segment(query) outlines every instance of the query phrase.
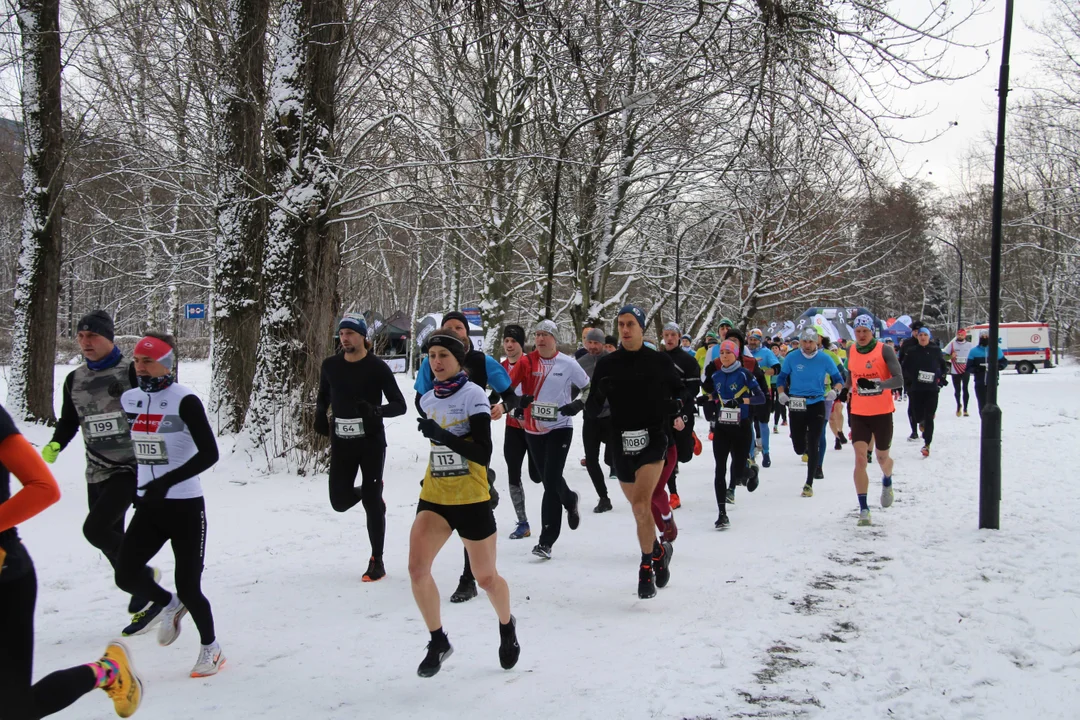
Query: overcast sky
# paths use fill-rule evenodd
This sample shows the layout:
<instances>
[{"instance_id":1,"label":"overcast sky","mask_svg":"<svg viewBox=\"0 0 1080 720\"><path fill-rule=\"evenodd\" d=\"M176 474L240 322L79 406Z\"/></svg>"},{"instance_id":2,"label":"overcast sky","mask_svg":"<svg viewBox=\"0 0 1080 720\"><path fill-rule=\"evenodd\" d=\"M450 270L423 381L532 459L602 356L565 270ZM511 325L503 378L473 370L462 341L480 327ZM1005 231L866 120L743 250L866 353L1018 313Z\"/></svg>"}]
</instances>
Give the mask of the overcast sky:
<instances>
[{"instance_id":1,"label":"overcast sky","mask_svg":"<svg viewBox=\"0 0 1080 720\"><path fill-rule=\"evenodd\" d=\"M928 112L924 118L906 121L895 125L897 132L911 140L932 136L945 128L949 130L940 138L923 145L897 149L904 156L903 167L905 174L931 181L943 191L958 190L963 182L965 156L971 147L992 158L996 130L998 78L1001 60L1001 42L1004 26L1004 0L985 0L986 12L970 21L958 34L959 41L977 43L994 42L989 48L989 61L975 76L948 84L935 83L910 90L912 105L924 104ZM1049 12L1050 0L1016 0L1010 64L1010 99L1017 96L1019 83L1036 76L1035 62L1029 53L1042 39L1028 28L1040 22ZM951 50L954 69L958 71L971 70L986 60L986 50ZM1008 149L1008 127L1005 144ZM949 122L959 123L949 128Z\"/></svg>"}]
</instances>

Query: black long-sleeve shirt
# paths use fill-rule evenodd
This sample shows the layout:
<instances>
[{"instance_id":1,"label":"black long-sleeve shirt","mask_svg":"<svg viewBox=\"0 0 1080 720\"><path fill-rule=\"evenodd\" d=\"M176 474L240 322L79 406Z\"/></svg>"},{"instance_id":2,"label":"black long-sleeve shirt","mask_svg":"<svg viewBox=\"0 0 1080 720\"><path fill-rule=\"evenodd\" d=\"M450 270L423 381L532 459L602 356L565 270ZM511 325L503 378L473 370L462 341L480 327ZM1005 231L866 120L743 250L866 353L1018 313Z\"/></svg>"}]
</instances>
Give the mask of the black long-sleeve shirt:
<instances>
[{"instance_id":1,"label":"black long-sleeve shirt","mask_svg":"<svg viewBox=\"0 0 1080 720\"><path fill-rule=\"evenodd\" d=\"M679 346L672 350L664 350L663 353L671 359L683 384L680 396L682 407L680 414L685 421L696 414L695 400L701 388L700 371L701 369L695 358L685 351L683 347Z\"/></svg>"},{"instance_id":2,"label":"black long-sleeve shirt","mask_svg":"<svg viewBox=\"0 0 1080 720\"><path fill-rule=\"evenodd\" d=\"M364 431L366 436L385 437L383 418L405 415L407 408L406 403L394 376L388 365L372 353L368 353L361 361L348 362L342 353L323 360L320 378L320 385L316 401L316 419L325 418L328 408L334 417L340 419L353 419L362 417L360 406L361 399L380 410L376 415L364 418ZM385 396L386 404L381 403Z\"/></svg>"},{"instance_id":3,"label":"black long-sleeve shirt","mask_svg":"<svg viewBox=\"0 0 1080 720\"><path fill-rule=\"evenodd\" d=\"M586 412L593 417L599 416L606 400L610 405L612 425L618 431L662 428L667 432L672 419L681 409L683 386L673 361L665 354L643 346L639 351L631 351L621 348L601 358L596 364L586 405Z\"/></svg>"}]
</instances>

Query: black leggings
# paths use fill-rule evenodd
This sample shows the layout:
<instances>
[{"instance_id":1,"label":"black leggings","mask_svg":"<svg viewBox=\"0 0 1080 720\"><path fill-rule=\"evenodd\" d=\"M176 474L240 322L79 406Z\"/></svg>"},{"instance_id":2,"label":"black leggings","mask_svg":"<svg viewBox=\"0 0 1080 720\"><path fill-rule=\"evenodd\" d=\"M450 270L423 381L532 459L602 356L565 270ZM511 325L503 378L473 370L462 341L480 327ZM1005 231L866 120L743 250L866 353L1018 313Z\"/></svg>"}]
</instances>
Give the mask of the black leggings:
<instances>
[{"instance_id":1,"label":"black leggings","mask_svg":"<svg viewBox=\"0 0 1080 720\"><path fill-rule=\"evenodd\" d=\"M806 411L791 411L790 418L791 437L793 448L797 455L808 455L806 484L812 486L816 469L821 464L820 451L824 426L826 422L825 409L825 401L806 405Z\"/></svg>"},{"instance_id":2,"label":"black leggings","mask_svg":"<svg viewBox=\"0 0 1080 720\"><path fill-rule=\"evenodd\" d=\"M119 473L102 482L87 484L87 494L89 511L83 526L83 533L88 542L103 553L115 571L122 541L124 537L125 517L135 498L137 482L134 473ZM147 566L144 571L147 577L153 578L153 570Z\"/></svg>"},{"instance_id":3,"label":"black leggings","mask_svg":"<svg viewBox=\"0 0 1080 720\"><path fill-rule=\"evenodd\" d=\"M96 687L96 674L86 664L55 672L32 685L34 630L34 616L37 588L35 571L31 570L19 578L0 583L0 720L36 720L59 712Z\"/></svg>"},{"instance_id":4,"label":"black leggings","mask_svg":"<svg viewBox=\"0 0 1080 720\"><path fill-rule=\"evenodd\" d=\"M779 402L778 391L777 387L774 386L771 390L773 398L773 405L774 411L773 424L778 425L781 419L786 423L788 420L788 411L787 407Z\"/></svg>"},{"instance_id":5,"label":"black leggings","mask_svg":"<svg viewBox=\"0 0 1080 720\"><path fill-rule=\"evenodd\" d=\"M605 446L604 461L610 470L611 463L610 459L611 417L598 418L586 417L583 422L582 435L587 469L598 498L608 498L608 492L606 484L606 476L600 464L600 446L602 442Z\"/></svg>"},{"instance_id":6,"label":"black leggings","mask_svg":"<svg viewBox=\"0 0 1080 720\"><path fill-rule=\"evenodd\" d=\"M175 560L174 578L177 596L187 609L198 629L202 644L209 645L215 640L214 623L210 604L201 591L201 577L203 572L206 529L205 507L203 497L187 499L167 499L158 507L137 507L122 543L116 573L116 584L123 590L162 605L168 604L173 596L141 571L166 543L170 541Z\"/></svg>"},{"instance_id":7,"label":"black leggings","mask_svg":"<svg viewBox=\"0 0 1080 720\"><path fill-rule=\"evenodd\" d=\"M726 480L728 472L728 460L730 456L730 486L732 490L747 474L747 463L751 434L750 420L746 419L735 425L717 423L714 428L712 445L715 464L714 477L714 489L718 506L721 512L725 512L726 492L729 486Z\"/></svg>"},{"instance_id":8,"label":"black leggings","mask_svg":"<svg viewBox=\"0 0 1080 720\"><path fill-rule=\"evenodd\" d=\"M522 463L527 461L529 478L538 485L541 481L535 465L528 453L525 430L519 427L514 427L507 425L505 429L504 440L504 456L507 468L509 489L519 524L527 521L527 517L522 480Z\"/></svg>"},{"instance_id":9,"label":"black leggings","mask_svg":"<svg viewBox=\"0 0 1080 720\"><path fill-rule=\"evenodd\" d=\"M961 393L962 395L962 408L966 413L969 403L969 386L970 374L966 372L959 374L955 374L951 376L954 389L954 393L957 409L961 409Z\"/></svg>"},{"instance_id":10,"label":"black leggings","mask_svg":"<svg viewBox=\"0 0 1080 720\"><path fill-rule=\"evenodd\" d=\"M382 559L384 550L386 506L383 497L383 474L385 458L385 446L381 440L340 440L336 438L332 440L328 483L331 508L340 513L346 512L359 503L363 504L367 519L367 527L372 557ZM358 472L361 477L361 485L356 488L355 483Z\"/></svg>"},{"instance_id":11,"label":"black leggings","mask_svg":"<svg viewBox=\"0 0 1080 720\"><path fill-rule=\"evenodd\" d=\"M573 500L573 494L567 486L563 473L573 434L573 428L558 428L541 435L528 433L527 438L530 454L536 463L544 488L542 503L542 527L539 544L550 547L557 541L561 532L563 508L570 506Z\"/></svg>"},{"instance_id":12,"label":"black leggings","mask_svg":"<svg viewBox=\"0 0 1080 720\"><path fill-rule=\"evenodd\" d=\"M920 392L916 391L909 396L909 400L913 415L918 423L923 423L923 437L925 446L929 447L933 439L934 431L934 419L938 406L939 394L935 386L934 390Z\"/></svg>"}]
</instances>

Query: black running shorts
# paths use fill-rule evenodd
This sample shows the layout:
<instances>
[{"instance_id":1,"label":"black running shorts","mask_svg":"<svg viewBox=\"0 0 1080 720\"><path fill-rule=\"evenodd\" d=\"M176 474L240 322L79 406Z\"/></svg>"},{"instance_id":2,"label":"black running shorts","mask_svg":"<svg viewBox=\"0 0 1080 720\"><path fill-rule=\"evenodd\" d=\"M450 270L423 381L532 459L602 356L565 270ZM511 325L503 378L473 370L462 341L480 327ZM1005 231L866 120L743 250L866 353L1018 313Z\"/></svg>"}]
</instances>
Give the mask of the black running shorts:
<instances>
[{"instance_id":1,"label":"black running shorts","mask_svg":"<svg viewBox=\"0 0 1080 720\"><path fill-rule=\"evenodd\" d=\"M496 521L489 501L459 505L449 505L437 504L421 499L417 506L417 513L424 511L430 511L444 518L452 530L457 532L462 539L473 541L485 540L496 532Z\"/></svg>"},{"instance_id":2,"label":"black running shorts","mask_svg":"<svg viewBox=\"0 0 1080 720\"><path fill-rule=\"evenodd\" d=\"M851 443L861 442L870 443L872 437L875 444L876 449L882 451L888 450L891 446L893 435L893 415L889 414L873 415L869 416L852 414L849 417Z\"/></svg>"},{"instance_id":3,"label":"black running shorts","mask_svg":"<svg viewBox=\"0 0 1080 720\"><path fill-rule=\"evenodd\" d=\"M670 439L662 429L649 429L649 444L640 453L629 455L625 454L623 444L622 432L613 428L611 440L613 451L613 467L620 482L632 484L636 481L636 471L643 466L665 460Z\"/></svg>"}]
</instances>

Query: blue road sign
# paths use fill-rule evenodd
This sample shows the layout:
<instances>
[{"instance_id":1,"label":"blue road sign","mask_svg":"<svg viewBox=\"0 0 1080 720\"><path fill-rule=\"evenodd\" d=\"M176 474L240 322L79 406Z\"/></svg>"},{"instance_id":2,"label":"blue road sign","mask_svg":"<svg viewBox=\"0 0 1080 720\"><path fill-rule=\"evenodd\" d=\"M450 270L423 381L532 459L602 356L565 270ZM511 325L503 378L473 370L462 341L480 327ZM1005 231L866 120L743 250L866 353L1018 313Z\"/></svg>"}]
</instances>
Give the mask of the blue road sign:
<instances>
[{"instance_id":1,"label":"blue road sign","mask_svg":"<svg viewBox=\"0 0 1080 720\"><path fill-rule=\"evenodd\" d=\"M205 304L199 303L190 303L185 305L185 319L205 319L206 315L206 308Z\"/></svg>"}]
</instances>

